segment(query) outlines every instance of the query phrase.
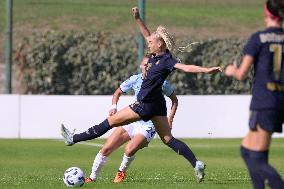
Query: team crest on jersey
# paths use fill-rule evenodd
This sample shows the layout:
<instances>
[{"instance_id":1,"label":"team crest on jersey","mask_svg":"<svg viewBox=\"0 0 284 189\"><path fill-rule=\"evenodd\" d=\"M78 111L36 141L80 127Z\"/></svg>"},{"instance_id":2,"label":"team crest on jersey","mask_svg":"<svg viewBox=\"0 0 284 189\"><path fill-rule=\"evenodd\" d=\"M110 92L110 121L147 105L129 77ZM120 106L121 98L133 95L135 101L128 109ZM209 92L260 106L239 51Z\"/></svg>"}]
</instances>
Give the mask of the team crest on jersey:
<instances>
[{"instance_id":1,"label":"team crest on jersey","mask_svg":"<svg viewBox=\"0 0 284 189\"><path fill-rule=\"evenodd\" d=\"M145 72L145 78L146 78L148 74L148 70L152 67L152 63L147 63L145 70L146 74Z\"/></svg>"},{"instance_id":2,"label":"team crest on jersey","mask_svg":"<svg viewBox=\"0 0 284 189\"><path fill-rule=\"evenodd\" d=\"M146 71L147 71L152 67L152 63L148 63L146 66Z\"/></svg>"}]
</instances>

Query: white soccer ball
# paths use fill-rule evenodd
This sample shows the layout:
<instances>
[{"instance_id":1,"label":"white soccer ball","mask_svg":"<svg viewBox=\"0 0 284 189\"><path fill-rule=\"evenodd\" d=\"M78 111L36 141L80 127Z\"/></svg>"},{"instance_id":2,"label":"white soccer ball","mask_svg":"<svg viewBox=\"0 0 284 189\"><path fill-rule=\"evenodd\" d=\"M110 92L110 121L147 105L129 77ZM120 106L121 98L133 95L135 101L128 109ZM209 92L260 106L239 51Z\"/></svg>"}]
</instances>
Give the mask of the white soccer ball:
<instances>
[{"instance_id":1,"label":"white soccer ball","mask_svg":"<svg viewBox=\"0 0 284 189\"><path fill-rule=\"evenodd\" d=\"M69 187L79 187L83 186L85 181L84 174L84 173L80 168L76 167L71 167L67 169L64 173L64 175L63 180L66 186Z\"/></svg>"}]
</instances>

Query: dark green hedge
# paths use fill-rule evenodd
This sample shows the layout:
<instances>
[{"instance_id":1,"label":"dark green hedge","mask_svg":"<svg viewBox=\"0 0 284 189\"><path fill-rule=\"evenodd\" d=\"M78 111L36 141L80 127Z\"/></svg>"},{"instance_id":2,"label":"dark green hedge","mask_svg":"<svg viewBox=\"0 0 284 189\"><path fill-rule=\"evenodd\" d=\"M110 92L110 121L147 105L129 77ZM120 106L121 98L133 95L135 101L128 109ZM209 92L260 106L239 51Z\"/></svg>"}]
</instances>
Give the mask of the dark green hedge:
<instances>
[{"instance_id":1,"label":"dark green hedge","mask_svg":"<svg viewBox=\"0 0 284 189\"><path fill-rule=\"evenodd\" d=\"M178 94L193 94L197 95L210 94L249 94L251 90L251 79L252 75L250 71L247 79L241 82L227 77L222 73L220 74L193 74L183 73L180 71L176 71L177 73L173 74L170 79L175 85ZM241 60L241 55L245 40L237 39L215 39L201 42L191 53L184 53L180 54L182 61L191 64L208 67L213 66L220 66L224 68L230 63L234 62L235 60L239 63Z\"/></svg>"},{"instance_id":2,"label":"dark green hedge","mask_svg":"<svg viewBox=\"0 0 284 189\"><path fill-rule=\"evenodd\" d=\"M137 50L136 39L134 36L118 35L100 32L94 33L59 33L49 32L44 34L30 36L16 49L19 71L19 75L22 79L22 84L25 88L26 93L37 94L60 94L101 95L112 94L119 84L133 74L137 73ZM245 94L250 93L251 84L249 79L243 82L238 82L226 77L222 74L186 74L176 70L169 78L176 90L177 94ZM216 40L204 41L197 45L191 53L183 53L178 55L183 62L203 66L215 66L219 65L224 66L236 59L240 60L240 54L244 41L236 39ZM187 41L187 39L182 39L182 41Z\"/></svg>"}]
</instances>

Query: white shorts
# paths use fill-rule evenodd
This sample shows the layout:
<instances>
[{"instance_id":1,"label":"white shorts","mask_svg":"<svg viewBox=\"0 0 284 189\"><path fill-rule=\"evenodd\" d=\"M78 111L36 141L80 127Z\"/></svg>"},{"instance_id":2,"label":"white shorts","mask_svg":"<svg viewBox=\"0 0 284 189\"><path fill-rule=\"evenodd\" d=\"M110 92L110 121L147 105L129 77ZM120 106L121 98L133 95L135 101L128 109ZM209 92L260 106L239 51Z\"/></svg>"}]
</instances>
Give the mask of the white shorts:
<instances>
[{"instance_id":1,"label":"white shorts","mask_svg":"<svg viewBox=\"0 0 284 189\"><path fill-rule=\"evenodd\" d=\"M121 127L124 128L130 137L132 139L135 135L140 134L142 134L146 139L149 142L153 139L156 133L155 128L152 122L153 121L144 122L146 121L139 120L141 121L134 122L125 126Z\"/></svg>"}]
</instances>

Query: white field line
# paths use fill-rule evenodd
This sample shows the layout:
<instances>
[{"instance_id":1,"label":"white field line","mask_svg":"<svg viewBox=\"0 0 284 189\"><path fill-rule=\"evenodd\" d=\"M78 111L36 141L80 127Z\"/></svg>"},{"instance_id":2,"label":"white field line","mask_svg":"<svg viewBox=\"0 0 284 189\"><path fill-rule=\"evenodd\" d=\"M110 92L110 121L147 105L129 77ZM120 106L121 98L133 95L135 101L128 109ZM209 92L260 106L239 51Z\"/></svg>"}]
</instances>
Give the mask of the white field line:
<instances>
[{"instance_id":1,"label":"white field line","mask_svg":"<svg viewBox=\"0 0 284 189\"><path fill-rule=\"evenodd\" d=\"M99 148L103 147L103 144L88 142L80 142L76 144L77 146L77 144L90 146L99 147ZM167 146L163 145L151 145L151 144L147 147L154 148L168 148ZM193 145L189 147L196 147L207 148L211 147L208 145Z\"/></svg>"},{"instance_id":2,"label":"white field line","mask_svg":"<svg viewBox=\"0 0 284 189\"><path fill-rule=\"evenodd\" d=\"M240 144L188 144L190 148L222 148L229 148L234 147L239 148L240 146ZM80 145L91 146L100 148L103 147L104 144L91 142L78 142L80 143L76 143L76 145ZM148 147L153 148L168 148L168 147L162 144L161 145L153 144L150 143ZM284 148L284 144L275 144L270 147L274 148L272 147Z\"/></svg>"},{"instance_id":3,"label":"white field line","mask_svg":"<svg viewBox=\"0 0 284 189\"><path fill-rule=\"evenodd\" d=\"M103 144L88 142L82 142L78 143L75 145L79 144L84 145L97 147L101 148L103 145ZM213 146L208 145L191 145L190 147L205 148L209 148ZM167 146L163 145L151 145L151 144L147 147L154 148L168 148Z\"/></svg>"},{"instance_id":4,"label":"white field line","mask_svg":"<svg viewBox=\"0 0 284 189\"><path fill-rule=\"evenodd\" d=\"M103 147L103 144L96 143L86 142L80 142L76 144L91 146L92 146L100 148Z\"/></svg>"}]
</instances>

